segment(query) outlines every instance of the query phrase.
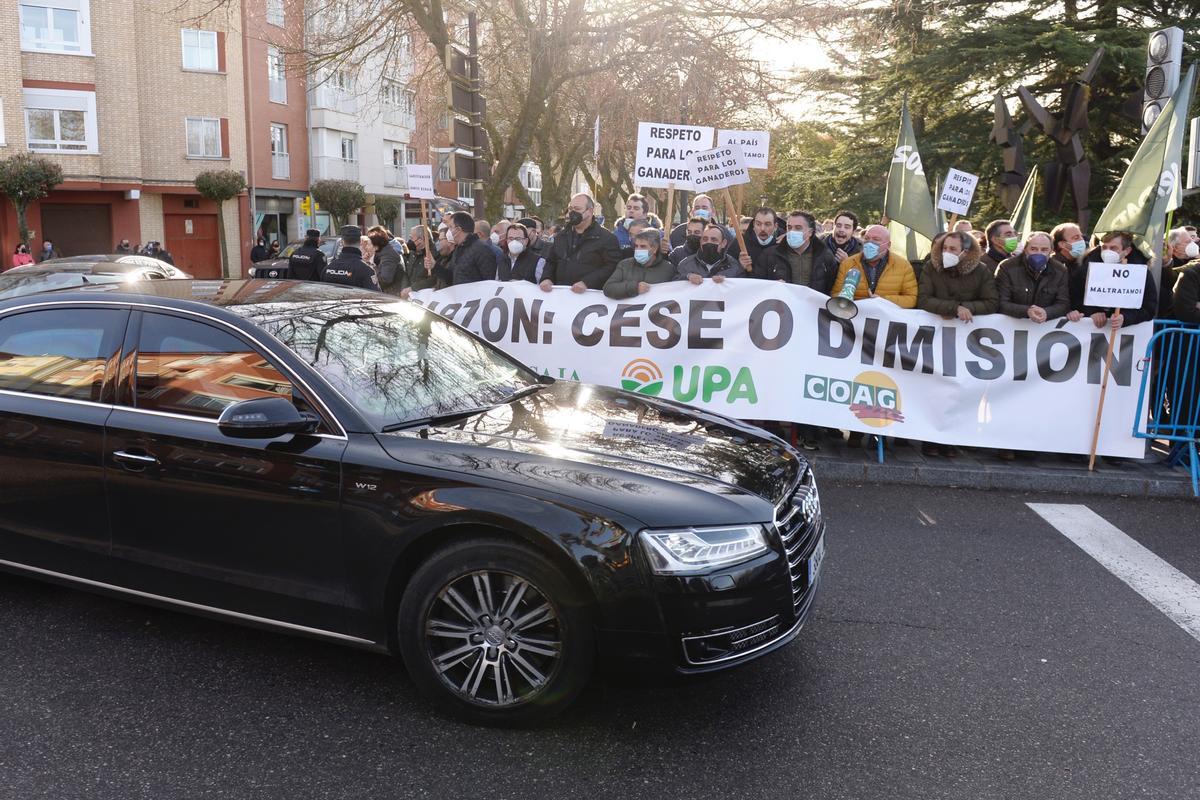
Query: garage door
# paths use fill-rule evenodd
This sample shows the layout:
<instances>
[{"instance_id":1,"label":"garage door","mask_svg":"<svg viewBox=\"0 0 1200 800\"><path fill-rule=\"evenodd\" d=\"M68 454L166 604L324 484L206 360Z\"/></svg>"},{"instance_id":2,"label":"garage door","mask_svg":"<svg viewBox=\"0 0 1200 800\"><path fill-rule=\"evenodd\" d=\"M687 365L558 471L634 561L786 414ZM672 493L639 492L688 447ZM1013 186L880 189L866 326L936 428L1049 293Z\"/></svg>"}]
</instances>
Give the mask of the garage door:
<instances>
[{"instance_id":1,"label":"garage door","mask_svg":"<svg viewBox=\"0 0 1200 800\"><path fill-rule=\"evenodd\" d=\"M216 214L164 214L165 239L164 245L172 255L176 266L197 278L221 278L221 270L217 218Z\"/></svg>"},{"instance_id":2,"label":"garage door","mask_svg":"<svg viewBox=\"0 0 1200 800\"><path fill-rule=\"evenodd\" d=\"M112 234L110 206L97 204L42 204L41 209L42 230L35 245L39 250L41 241L47 238L54 242L56 249L64 256L102 254L111 252L114 245Z\"/></svg>"}]
</instances>

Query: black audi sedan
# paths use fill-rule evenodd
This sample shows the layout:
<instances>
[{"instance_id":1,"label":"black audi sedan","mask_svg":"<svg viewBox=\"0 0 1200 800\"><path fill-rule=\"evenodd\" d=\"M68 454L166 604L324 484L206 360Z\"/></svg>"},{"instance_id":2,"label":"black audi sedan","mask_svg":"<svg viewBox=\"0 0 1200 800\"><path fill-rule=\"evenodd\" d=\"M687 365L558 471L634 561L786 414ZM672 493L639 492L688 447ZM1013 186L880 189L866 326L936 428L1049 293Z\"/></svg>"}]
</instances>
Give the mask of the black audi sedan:
<instances>
[{"instance_id":1,"label":"black audi sedan","mask_svg":"<svg viewBox=\"0 0 1200 800\"><path fill-rule=\"evenodd\" d=\"M660 399L608 388L543 378L488 343L418 305L375 293L305 282L196 280L128 283L72 288L0 301L0 567L90 590L401 655L415 682L452 712L476 722L516 725L540 719L570 704L598 663L693 674L727 668L770 652L795 639L813 602L825 550L823 518L812 469L784 441L744 423Z\"/></svg>"}]
</instances>

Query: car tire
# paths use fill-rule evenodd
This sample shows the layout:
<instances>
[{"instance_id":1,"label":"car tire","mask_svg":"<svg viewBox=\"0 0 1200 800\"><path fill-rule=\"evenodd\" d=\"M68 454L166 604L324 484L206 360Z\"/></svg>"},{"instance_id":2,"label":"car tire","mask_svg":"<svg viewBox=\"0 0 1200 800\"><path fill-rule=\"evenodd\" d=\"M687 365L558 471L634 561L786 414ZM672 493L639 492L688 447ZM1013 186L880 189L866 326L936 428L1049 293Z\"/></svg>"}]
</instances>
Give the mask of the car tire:
<instances>
[{"instance_id":1,"label":"car tire","mask_svg":"<svg viewBox=\"0 0 1200 800\"><path fill-rule=\"evenodd\" d=\"M413 681L444 710L463 721L495 726L525 726L546 720L569 706L588 681L595 659L594 634L586 601L554 563L531 547L514 541L482 537L462 540L436 552L418 567L402 596L397 615L397 632L401 653Z\"/></svg>"}]
</instances>

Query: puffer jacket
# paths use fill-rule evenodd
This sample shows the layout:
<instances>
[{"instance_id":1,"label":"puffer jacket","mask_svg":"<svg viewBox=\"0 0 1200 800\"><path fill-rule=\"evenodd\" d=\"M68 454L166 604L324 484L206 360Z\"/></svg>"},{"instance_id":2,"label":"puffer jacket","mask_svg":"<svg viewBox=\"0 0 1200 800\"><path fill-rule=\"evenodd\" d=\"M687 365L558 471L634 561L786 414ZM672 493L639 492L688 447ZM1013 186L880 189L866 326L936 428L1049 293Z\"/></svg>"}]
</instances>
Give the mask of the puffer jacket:
<instances>
[{"instance_id":1,"label":"puffer jacket","mask_svg":"<svg viewBox=\"0 0 1200 800\"><path fill-rule=\"evenodd\" d=\"M665 283L677 279L675 266L666 258L660 255L646 266L639 265L633 257L621 261L603 287L604 294L609 298L620 299L635 297L638 293L638 284L642 282L653 284Z\"/></svg>"},{"instance_id":2,"label":"puffer jacket","mask_svg":"<svg viewBox=\"0 0 1200 800\"><path fill-rule=\"evenodd\" d=\"M1041 273L1034 272L1026 263L1023 255L1010 257L998 265L996 279L1001 313L1018 318L1027 318L1029 306L1036 305L1045 311L1049 320L1064 316L1070 309L1068 268L1061 259L1051 258Z\"/></svg>"},{"instance_id":3,"label":"puffer jacket","mask_svg":"<svg viewBox=\"0 0 1200 800\"><path fill-rule=\"evenodd\" d=\"M496 279L497 261L489 241L482 240L473 232L465 236L463 242L457 244L451 256L449 265L452 275L452 285L460 285L475 282Z\"/></svg>"},{"instance_id":4,"label":"puffer jacket","mask_svg":"<svg viewBox=\"0 0 1200 800\"><path fill-rule=\"evenodd\" d=\"M615 235L594 220L581 234L571 227L558 233L546 252L540 253L547 261L542 280L550 280L552 284L568 286L581 282L591 289L601 289L621 259L620 250Z\"/></svg>"},{"instance_id":5,"label":"puffer jacket","mask_svg":"<svg viewBox=\"0 0 1200 800\"><path fill-rule=\"evenodd\" d=\"M915 308L918 296L918 284L912 265L907 259L893 252L889 251L875 287L875 294L886 299L903 308ZM851 269L858 269L863 275L857 287L854 299L859 300L868 298L871 292L863 262L863 255L861 251L843 261L839 267L837 276L830 295L837 295L842 289L846 276Z\"/></svg>"},{"instance_id":6,"label":"puffer jacket","mask_svg":"<svg viewBox=\"0 0 1200 800\"><path fill-rule=\"evenodd\" d=\"M981 264L982 253L977 243L972 240L970 249L960 253L960 263L949 270L944 267L942 257L944 237L935 241L931 250L929 260L920 274L917 307L928 312L948 317L956 315L959 306L966 307L974 316L995 313L999 306L996 282L991 272Z\"/></svg>"}]
</instances>

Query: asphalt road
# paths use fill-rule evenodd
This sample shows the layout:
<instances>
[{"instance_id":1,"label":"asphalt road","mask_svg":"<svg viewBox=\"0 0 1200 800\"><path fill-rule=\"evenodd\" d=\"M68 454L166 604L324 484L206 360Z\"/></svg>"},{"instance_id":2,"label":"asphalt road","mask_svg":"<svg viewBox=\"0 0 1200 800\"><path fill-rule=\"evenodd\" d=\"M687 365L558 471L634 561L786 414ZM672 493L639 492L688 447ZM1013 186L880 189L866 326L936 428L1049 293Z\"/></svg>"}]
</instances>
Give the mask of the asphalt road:
<instances>
[{"instance_id":1,"label":"asphalt road","mask_svg":"<svg viewBox=\"0 0 1200 800\"><path fill-rule=\"evenodd\" d=\"M1200 798L1200 642L1029 509L1025 502L1084 504L1191 578L1200 582L1200 502L822 485L830 532L822 592L809 625L792 647L730 673L679 683L597 680L564 719L532 732L478 729L440 718L425 704L396 660L348 649L153 609L0 574L0 798L449 798L907 798Z\"/></svg>"}]
</instances>

